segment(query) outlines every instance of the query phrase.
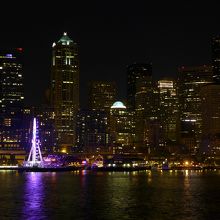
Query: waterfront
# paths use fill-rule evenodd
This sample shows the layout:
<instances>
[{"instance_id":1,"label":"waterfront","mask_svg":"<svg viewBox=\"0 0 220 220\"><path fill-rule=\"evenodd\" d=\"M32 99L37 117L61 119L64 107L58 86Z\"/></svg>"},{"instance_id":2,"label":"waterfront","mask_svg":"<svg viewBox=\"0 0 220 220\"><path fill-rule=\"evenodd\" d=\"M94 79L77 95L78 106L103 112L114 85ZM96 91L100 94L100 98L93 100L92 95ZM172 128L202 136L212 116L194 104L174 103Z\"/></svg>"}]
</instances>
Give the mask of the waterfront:
<instances>
[{"instance_id":1,"label":"waterfront","mask_svg":"<svg viewBox=\"0 0 220 220\"><path fill-rule=\"evenodd\" d=\"M220 219L220 213L219 209L220 201L220 171L151 171L132 172L98 172L84 171L62 172L57 173L53 172L39 173L28 172L20 173L16 171L0 171L0 190L1 194L0 205L0 219L26 219L30 220L53 219L140 219L211 219Z\"/></svg>"}]
</instances>

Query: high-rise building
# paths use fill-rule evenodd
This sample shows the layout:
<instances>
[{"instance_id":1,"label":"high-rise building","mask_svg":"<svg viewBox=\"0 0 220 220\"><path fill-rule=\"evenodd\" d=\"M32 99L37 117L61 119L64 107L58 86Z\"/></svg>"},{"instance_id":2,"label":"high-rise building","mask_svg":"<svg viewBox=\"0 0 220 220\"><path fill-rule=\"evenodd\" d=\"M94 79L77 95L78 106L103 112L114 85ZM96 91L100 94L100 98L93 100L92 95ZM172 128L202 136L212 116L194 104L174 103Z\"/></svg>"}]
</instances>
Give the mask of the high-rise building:
<instances>
[{"instance_id":1,"label":"high-rise building","mask_svg":"<svg viewBox=\"0 0 220 220\"><path fill-rule=\"evenodd\" d=\"M202 129L203 147L202 151L205 152L212 154L212 156L220 156L220 125L220 84L216 83L212 83L205 86L201 89L202 107Z\"/></svg>"},{"instance_id":2,"label":"high-rise building","mask_svg":"<svg viewBox=\"0 0 220 220\"><path fill-rule=\"evenodd\" d=\"M80 110L77 116L77 142L78 150L81 151L88 153L97 153L108 152L108 148L110 144L110 137L108 128L109 128L108 120L108 116L106 112L107 111L95 110Z\"/></svg>"},{"instance_id":3,"label":"high-rise building","mask_svg":"<svg viewBox=\"0 0 220 220\"><path fill-rule=\"evenodd\" d=\"M219 83L220 83L220 36L215 36L217 37L213 37L211 46L212 52L212 64L213 74L213 78L214 82Z\"/></svg>"},{"instance_id":4,"label":"high-rise building","mask_svg":"<svg viewBox=\"0 0 220 220\"><path fill-rule=\"evenodd\" d=\"M1 149L24 149L25 147L23 140L22 124L24 101L24 97L23 74L23 48L16 48L18 49L0 51L0 85L1 83L0 92L0 128L1 126L0 133L0 145Z\"/></svg>"},{"instance_id":5,"label":"high-rise building","mask_svg":"<svg viewBox=\"0 0 220 220\"><path fill-rule=\"evenodd\" d=\"M87 117L89 117L84 124L87 131L87 135L83 137L86 141L87 151L92 149L100 152L109 151L108 147L110 144L110 138L109 134L110 128L110 108L116 99L116 83L111 81L112 82L106 81L93 81L89 83L89 112Z\"/></svg>"},{"instance_id":6,"label":"high-rise building","mask_svg":"<svg viewBox=\"0 0 220 220\"><path fill-rule=\"evenodd\" d=\"M134 151L135 129L134 115L134 111L127 109L125 105L121 102L120 101L116 101L111 107L110 112L110 131L112 147L112 152L115 153L123 153L130 152Z\"/></svg>"},{"instance_id":7,"label":"high-rise building","mask_svg":"<svg viewBox=\"0 0 220 220\"><path fill-rule=\"evenodd\" d=\"M89 83L89 109L98 110L103 110L109 112L110 108L111 107L113 102L115 102L116 98L116 82L94 81Z\"/></svg>"},{"instance_id":8,"label":"high-rise building","mask_svg":"<svg viewBox=\"0 0 220 220\"><path fill-rule=\"evenodd\" d=\"M127 67L127 104L128 108L130 108L134 110L137 106L138 105L138 108L143 108L143 105L146 103L143 103L145 98L146 89L142 89L141 87L142 83L147 84L147 88L150 88L152 83L152 64L140 63L135 63ZM141 100L138 102L137 104L137 100Z\"/></svg>"},{"instance_id":9,"label":"high-rise building","mask_svg":"<svg viewBox=\"0 0 220 220\"><path fill-rule=\"evenodd\" d=\"M199 147L201 142L202 126L202 120L201 111L202 113L201 104L201 95L200 91L203 86L212 82L212 68L209 66L203 65L205 66L189 67L184 67L179 68L178 73L178 93L180 109L180 140L182 144L186 145L190 153L195 153Z\"/></svg>"},{"instance_id":10,"label":"high-rise building","mask_svg":"<svg viewBox=\"0 0 220 220\"><path fill-rule=\"evenodd\" d=\"M135 105L135 143L137 148L142 148L141 152L145 147L147 149L151 143L151 139L152 135L151 134L150 135L152 126L151 125L154 120L155 120L154 107L154 102L156 101L155 92L153 84L152 77L148 76L142 76L137 79L136 80L136 84Z\"/></svg>"},{"instance_id":11,"label":"high-rise building","mask_svg":"<svg viewBox=\"0 0 220 220\"><path fill-rule=\"evenodd\" d=\"M176 85L175 81L173 80L172 80L163 79L158 81L158 82L160 105L159 110L160 108L160 120L162 127L163 136L165 143L165 144L169 144L169 142L176 142L178 138L179 129L179 113L178 109L179 109L177 96Z\"/></svg>"},{"instance_id":12,"label":"high-rise building","mask_svg":"<svg viewBox=\"0 0 220 220\"><path fill-rule=\"evenodd\" d=\"M202 125L202 132L204 136L213 136L217 134L220 134L220 85L218 84L210 84L205 86L201 89L202 107L202 117L203 121Z\"/></svg>"},{"instance_id":13,"label":"high-rise building","mask_svg":"<svg viewBox=\"0 0 220 220\"><path fill-rule=\"evenodd\" d=\"M147 152L150 147L156 147L159 143L159 136L158 132L160 128L158 130L158 123L159 93L157 88L152 78L152 65L143 63L136 63L131 65L127 69L127 101L129 109L135 110L135 146L141 151ZM154 128L157 127L157 129Z\"/></svg>"},{"instance_id":14,"label":"high-rise building","mask_svg":"<svg viewBox=\"0 0 220 220\"><path fill-rule=\"evenodd\" d=\"M75 146L76 140L76 121L77 113L79 109L79 57L77 44L71 40L65 32L58 42L53 44L52 57L52 71L51 94L51 103L55 113L54 117L55 121L55 127L58 137L58 146L64 148L68 148L69 151L71 147Z\"/></svg>"}]
</instances>

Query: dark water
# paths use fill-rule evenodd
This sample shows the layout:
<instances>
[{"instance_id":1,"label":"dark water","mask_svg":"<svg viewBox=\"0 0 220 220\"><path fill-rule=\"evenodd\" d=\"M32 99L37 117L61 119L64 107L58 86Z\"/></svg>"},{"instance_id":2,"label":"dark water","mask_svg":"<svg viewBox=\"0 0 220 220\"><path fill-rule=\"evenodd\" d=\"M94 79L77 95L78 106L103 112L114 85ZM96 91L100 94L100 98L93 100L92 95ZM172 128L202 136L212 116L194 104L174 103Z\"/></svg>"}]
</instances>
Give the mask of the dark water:
<instances>
[{"instance_id":1,"label":"dark water","mask_svg":"<svg viewBox=\"0 0 220 220\"><path fill-rule=\"evenodd\" d=\"M220 171L185 171L171 172L167 171L163 172L152 171L110 173L100 172L101 173L81 172L45 173L19 173L11 171L0 171L0 219L26 219L30 220L53 219L102 219L120 219L175 219L179 220L196 219L220 219Z\"/></svg>"}]
</instances>

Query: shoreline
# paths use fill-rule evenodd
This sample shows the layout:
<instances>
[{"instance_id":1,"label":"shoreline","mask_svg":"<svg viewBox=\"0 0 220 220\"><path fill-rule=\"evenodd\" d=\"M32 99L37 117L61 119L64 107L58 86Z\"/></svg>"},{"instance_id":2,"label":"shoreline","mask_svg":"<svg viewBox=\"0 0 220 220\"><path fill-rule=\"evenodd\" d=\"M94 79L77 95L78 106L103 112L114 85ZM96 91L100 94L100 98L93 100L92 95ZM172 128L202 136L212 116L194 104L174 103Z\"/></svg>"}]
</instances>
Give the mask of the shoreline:
<instances>
[{"instance_id":1,"label":"shoreline","mask_svg":"<svg viewBox=\"0 0 220 220\"><path fill-rule=\"evenodd\" d=\"M121 167L96 167L94 168L90 167L84 168L86 167L53 167L55 168L49 167L42 168L38 167L0 167L0 171L3 170L8 170L22 172L65 172L70 171L85 170L97 172L97 171L108 172L112 172L114 171L121 172L144 171L142 170L161 171L173 171L178 170L176 171L187 170L220 170L220 166L214 167L215 166L197 167L184 167L164 168L166 169L161 168L155 169L149 166L150 167L135 167L131 168Z\"/></svg>"}]
</instances>

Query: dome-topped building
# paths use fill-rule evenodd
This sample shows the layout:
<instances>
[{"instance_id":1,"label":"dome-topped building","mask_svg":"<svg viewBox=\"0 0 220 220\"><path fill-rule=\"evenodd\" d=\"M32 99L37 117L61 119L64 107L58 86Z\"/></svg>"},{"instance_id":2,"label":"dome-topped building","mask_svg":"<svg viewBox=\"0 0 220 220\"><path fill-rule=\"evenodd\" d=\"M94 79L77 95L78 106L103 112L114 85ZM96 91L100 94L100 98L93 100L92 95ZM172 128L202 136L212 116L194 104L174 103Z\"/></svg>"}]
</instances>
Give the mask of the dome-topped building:
<instances>
[{"instance_id":1,"label":"dome-topped building","mask_svg":"<svg viewBox=\"0 0 220 220\"><path fill-rule=\"evenodd\" d=\"M111 107L111 109L126 109L126 106L122 103L124 102L119 101L116 101L116 103L115 101Z\"/></svg>"},{"instance_id":2,"label":"dome-topped building","mask_svg":"<svg viewBox=\"0 0 220 220\"><path fill-rule=\"evenodd\" d=\"M113 154L129 152L132 151L133 147L134 139L134 111L127 109L125 105L120 101L115 101L111 107L110 112L110 134L113 145L113 146L112 150Z\"/></svg>"}]
</instances>

